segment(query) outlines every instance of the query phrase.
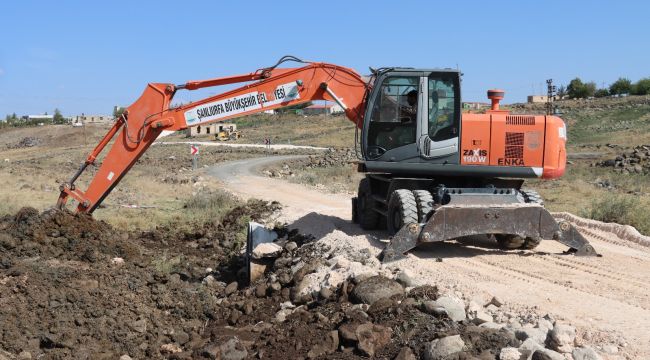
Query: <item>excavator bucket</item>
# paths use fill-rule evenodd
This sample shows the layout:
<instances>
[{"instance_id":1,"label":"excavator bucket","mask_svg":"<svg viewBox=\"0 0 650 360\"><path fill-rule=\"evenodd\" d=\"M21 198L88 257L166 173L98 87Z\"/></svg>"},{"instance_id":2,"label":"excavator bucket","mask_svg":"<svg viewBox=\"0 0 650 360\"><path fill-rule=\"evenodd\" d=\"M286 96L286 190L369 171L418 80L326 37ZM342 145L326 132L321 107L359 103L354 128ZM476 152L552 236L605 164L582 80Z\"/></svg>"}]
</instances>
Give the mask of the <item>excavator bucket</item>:
<instances>
[{"instance_id":1,"label":"excavator bucket","mask_svg":"<svg viewBox=\"0 0 650 360\"><path fill-rule=\"evenodd\" d=\"M583 236L569 223L564 220L557 222L545 208L539 205L514 203L495 205L445 205L437 208L426 223L419 224L415 223L406 224L396 233L387 247L383 250L381 258L383 262L394 261L404 257L406 253L423 243L438 242L472 235L491 234L517 235L523 238L542 239L550 239L555 240L569 247L569 252L579 256L598 256L595 250Z\"/></svg>"}]
</instances>

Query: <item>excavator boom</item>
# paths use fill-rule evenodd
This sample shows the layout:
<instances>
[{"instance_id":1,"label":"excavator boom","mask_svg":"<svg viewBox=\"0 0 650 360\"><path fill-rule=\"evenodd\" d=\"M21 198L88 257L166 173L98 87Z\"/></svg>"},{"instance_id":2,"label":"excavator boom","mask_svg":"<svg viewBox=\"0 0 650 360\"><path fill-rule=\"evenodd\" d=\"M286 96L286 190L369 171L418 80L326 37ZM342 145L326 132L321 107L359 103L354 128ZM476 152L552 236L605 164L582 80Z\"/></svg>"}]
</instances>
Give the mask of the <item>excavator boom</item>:
<instances>
[{"instance_id":1,"label":"excavator boom","mask_svg":"<svg viewBox=\"0 0 650 360\"><path fill-rule=\"evenodd\" d=\"M211 123L316 100L327 100L336 102L344 109L345 115L359 126L362 122L368 84L352 69L326 63L304 62L304 67L276 69L280 63L290 60L303 62L295 58L285 57L272 67L261 69L248 74L198 81L192 81L179 85L156 83L148 84L140 98L125 110L105 136L89 155L80 168L68 183L62 184L57 206L63 209L70 197L78 201L77 212L92 213L154 141L163 130L181 130L188 127ZM195 102L172 108L170 104L176 92L180 90L192 90L244 82L250 83L235 89ZM113 139L114 141L86 190L75 187L75 181L89 165L97 165L98 156Z\"/></svg>"}]
</instances>

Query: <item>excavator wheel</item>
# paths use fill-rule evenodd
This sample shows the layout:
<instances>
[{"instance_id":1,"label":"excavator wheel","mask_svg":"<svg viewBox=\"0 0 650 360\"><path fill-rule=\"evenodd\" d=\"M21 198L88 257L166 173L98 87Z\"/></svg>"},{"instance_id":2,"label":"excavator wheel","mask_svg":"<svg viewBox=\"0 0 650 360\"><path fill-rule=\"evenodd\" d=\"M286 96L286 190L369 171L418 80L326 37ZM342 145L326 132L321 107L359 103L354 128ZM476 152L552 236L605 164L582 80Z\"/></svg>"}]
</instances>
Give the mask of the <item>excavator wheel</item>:
<instances>
[{"instance_id":1,"label":"excavator wheel","mask_svg":"<svg viewBox=\"0 0 650 360\"><path fill-rule=\"evenodd\" d=\"M387 227L388 232L391 236L395 234L406 224L418 222L418 210L415 197L412 191L405 189L400 189L394 191L391 195L388 204Z\"/></svg>"},{"instance_id":2,"label":"excavator wheel","mask_svg":"<svg viewBox=\"0 0 650 360\"><path fill-rule=\"evenodd\" d=\"M430 213L433 211L433 199L432 195L429 191L425 190L413 190L413 195L414 195L417 208L418 218L419 223L423 223L427 221Z\"/></svg>"},{"instance_id":3,"label":"excavator wheel","mask_svg":"<svg viewBox=\"0 0 650 360\"><path fill-rule=\"evenodd\" d=\"M540 238L536 239L531 237L527 237L525 240L524 244L522 246L523 249L531 250L535 248L540 244L541 240Z\"/></svg>"},{"instance_id":4,"label":"excavator wheel","mask_svg":"<svg viewBox=\"0 0 650 360\"><path fill-rule=\"evenodd\" d=\"M358 196L356 200L356 213L354 217L363 230L372 230L377 229L380 215L373 209L374 201L375 201L372 197L369 180L365 178L360 181L358 191Z\"/></svg>"},{"instance_id":5,"label":"excavator wheel","mask_svg":"<svg viewBox=\"0 0 650 360\"><path fill-rule=\"evenodd\" d=\"M495 234L496 240L500 248L507 250L520 249L525 243L525 239L520 236L511 234Z\"/></svg>"}]
</instances>

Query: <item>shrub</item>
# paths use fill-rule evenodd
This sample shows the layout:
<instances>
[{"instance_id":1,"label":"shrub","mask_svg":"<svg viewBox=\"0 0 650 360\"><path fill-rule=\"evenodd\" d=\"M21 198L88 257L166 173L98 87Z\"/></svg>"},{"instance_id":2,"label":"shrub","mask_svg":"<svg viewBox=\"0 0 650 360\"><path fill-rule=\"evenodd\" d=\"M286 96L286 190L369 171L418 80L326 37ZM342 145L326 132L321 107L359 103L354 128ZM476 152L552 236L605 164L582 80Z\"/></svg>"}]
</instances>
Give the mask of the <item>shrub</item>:
<instances>
[{"instance_id":1,"label":"shrub","mask_svg":"<svg viewBox=\"0 0 650 360\"><path fill-rule=\"evenodd\" d=\"M631 92L632 84L630 80L626 78L619 78L619 79L612 84L611 84L609 88L609 92L613 95L628 94Z\"/></svg>"},{"instance_id":2,"label":"shrub","mask_svg":"<svg viewBox=\"0 0 650 360\"><path fill-rule=\"evenodd\" d=\"M605 222L610 222L634 226L640 232L646 234L650 234L650 221L644 217L645 211L638 198L630 195L607 195L601 198L593 200L590 208L582 212L582 216Z\"/></svg>"},{"instance_id":3,"label":"shrub","mask_svg":"<svg viewBox=\"0 0 650 360\"><path fill-rule=\"evenodd\" d=\"M638 82L633 85L631 92L635 95L650 95L650 78L643 78L645 79L640 79Z\"/></svg>"},{"instance_id":4,"label":"shrub","mask_svg":"<svg viewBox=\"0 0 650 360\"><path fill-rule=\"evenodd\" d=\"M605 97L609 95L609 91L606 89L599 89L595 92L594 96L597 98L601 98Z\"/></svg>"}]
</instances>

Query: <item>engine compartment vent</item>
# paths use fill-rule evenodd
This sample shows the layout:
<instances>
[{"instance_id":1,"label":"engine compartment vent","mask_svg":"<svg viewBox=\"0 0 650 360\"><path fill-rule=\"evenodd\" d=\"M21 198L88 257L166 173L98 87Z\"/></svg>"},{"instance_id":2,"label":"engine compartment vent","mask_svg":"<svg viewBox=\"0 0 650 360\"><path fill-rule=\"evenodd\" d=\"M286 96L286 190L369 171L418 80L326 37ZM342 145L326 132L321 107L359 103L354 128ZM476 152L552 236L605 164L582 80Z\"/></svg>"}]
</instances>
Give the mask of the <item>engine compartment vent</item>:
<instances>
[{"instance_id":1,"label":"engine compartment vent","mask_svg":"<svg viewBox=\"0 0 650 360\"><path fill-rule=\"evenodd\" d=\"M535 116L525 115L510 115L506 116L506 125L535 125Z\"/></svg>"}]
</instances>

